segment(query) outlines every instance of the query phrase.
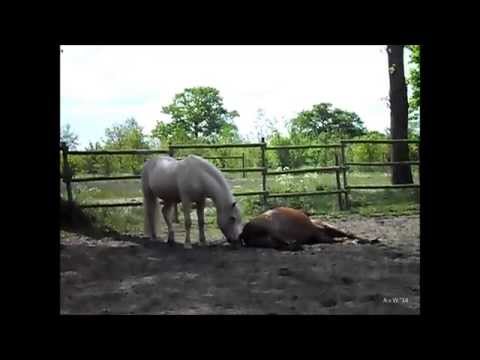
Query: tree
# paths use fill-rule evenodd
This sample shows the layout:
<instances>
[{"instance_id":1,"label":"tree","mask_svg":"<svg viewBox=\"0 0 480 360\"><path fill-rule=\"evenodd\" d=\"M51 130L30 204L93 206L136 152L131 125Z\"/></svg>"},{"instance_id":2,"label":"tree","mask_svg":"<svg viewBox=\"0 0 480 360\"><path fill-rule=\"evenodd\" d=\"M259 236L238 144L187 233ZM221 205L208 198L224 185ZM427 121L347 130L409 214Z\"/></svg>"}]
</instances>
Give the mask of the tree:
<instances>
[{"instance_id":1,"label":"tree","mask_svg":"<svg viewBox=\"0 0 480 360\"><path fill-rule=\"evenodd\" d=\"M106 139L104 143L104 149L147 149L149 145L141 127L134 118L129 118L122 124L117 124L112 127L105 130ZM117 159L117 163L119 170L130 172L137 174L140 173L143 163L143 158L136 155L123 155ZM115 167L112 159L105 158L102 167L106 173L112 172Z\"/></svg>"},{"instance_id":2,"label":"tree","mask_svg":"<svg viewBox=\"0 0 480 360\"><path fill-rule=\"evenodd\" d=\"M276 129L275 124L276 120L274 118L273 120L265 116L265 112L262 108L258 108L256 118L253 124L254 128L252 132L254 140L260 142L262 138L266 139L273 135Z\"/></svg>"},{"instance_id":3,"label":"tree","mask_svg":"<svg viewBox=\"0 0 480 360\"><path fill-rule=\"evenodd\" d=\"M312 110L301 111L295 118L290 121L290 130L292 134L302 135L308 137L316 137L323 133L349 138L361 135L366 131L362 121L358 115L353 112L349 112L336 108L332 108L332 105L328 103L321 103L313 106Z\"/></svg>"},{"instance_id":4,"label":"tree","mask_svg":"<svg viewBox=\"0 0 480 360\"><path fill-rule=\"evenodd\" d=\"M86 155L85 157L84 155L83 167L86 173L89 174L97 174L100 172L101 166L98 155ZM97 141L94 145L92 142L89 142L89 146L85 150L90 151L102 150L102 145L98 142Z\"/></svg>"},{"instance_id":5,"label":"tree","mask_svg":"<svg viewBox=\"0 0 480 360\"><path fill-rule=\"evenodd\" d=\"M294 167L293 164L294 160L291 153L288 149L277 149L275 152L276 157L273 158L275 166L280 166L281 168L290 167ZM269 146L290 145L292 140L287 136L283 136L276 130L269 138ZM269 155L267 152L267 156L272 154L272 151Z\"/></svg>"},{"instance_id":6,"label":"tree","mask_svg":"<svg viewBox=\"0 0 480 360\"><path fill-rule=\"evenodd\" d=\"M272 163L276 166L292 168L297 168L306 164L309 159L305 156L308 151L307 149L298 149L294 150L286 149L278 149L274 151L267 152L267 159L271 159ZM309 138L301 135L293 134L289 134L285 136L281 135L276 129L268 139L268 144L272 146L291 145L305 145L310 143Z\"/></svg>"},{"instance_id":7,"label":"tree","mask_svg":"<svg viewBox=\"0 0 480 360\"><path fill-rule=\"evenodd\" d=\"M181 93L175 95L173 102L169 105L162 108L163 113L170 115L173 121L169 124L163 124L165 130L178 132L180 128L187 137L192 137L195 139L203 138L209 141L217 141L220 135L222 128L227 125L236 130L233 119L239 115L237 111L227 111L224 107L222 98L217 89L210 87L197 87L186 89Z\"/></svg>"},{"instance_id":8,"label":"tree","mask_svg":"<svg viewBox=\"0 0 480 360\"><path fill-rule=\"evenodd\" d=\"M347 152L347 158L351 159L352 162L381 162L388 161L390 147L388 144L360 143L353 146L348 147ZM357 138L360 140L382 140L388 138L386 134L381 133L377 131L370 131L365 134ZM375 166L369 167L362 166L362 171L378 171L378 167Z\"/></svg>"},{"instance_id":9,"label":"tree","mask_svg":"<svg viewBox=\"0 0 480 360\"><path fill-rule=\"evenodd\" d=\"M241 142L241 138L239 134L238 129L234 124L227 123L222 126L218 134L215 138L215 141L221 143L239 143Z\"/></svg>"},{"instance_id":10,"label":"tree","mask_svg":"<svg viewBox=\"0 0 480 360\"><path fill-rule=\"evenodd\" d=\"M106 128L105 133L106 137L105 144L107 148L116 149L142 149L146 148L148 144L143 133L143 129L137 122L134 118L129 118L122 124L116 124L111 128Z\"/></svg>"},{"instance_id":11,"label":"tree","mask_svg":"<svg viewBox=\"0 0 480 360\"><path fill-rule=\"evenodd\" d=\"M404 139L408 138L408 112L407 89L405 79L403 57L404 49L403 45L387 45L390 92L389 97L391 118L390 129L392 139ZM392 184L406 184L413 183L413 180L410 166L402 164L393 166L392 171ZM409 160L409 149L408 144L402 143L392 144L392 154L391 158L393 162Z\"/></svg>"},{"instance_id":12,"label":"tree","mask_svg":"<svg viewBox=\"0 0 480 360\"><path fill-rule=\"evenodd\" d=\"M79 144L78 135L74 133L72 129L71 128L70 124L66 124L62 129L60 139L61 142L65 142L71 151L72 150L76 150Z\"/></svg>"},{"instance_id":13,"label":"tree","mask_svg":"<svg viewBox=\"0 0 480 360\"><path fill-rule=\"evenodd\" d=\"M151 132L151 138L160 140L160 146L167 147L168 143L188 143L192 141L192 138L188 136L185 130L177 123L165 123L161 121L157 121L155 128Z\"/></svg>"},{"instance_id":14,"label":"tree","mask_svg":"<svg viewBox=\"0 0 480 360\"><path fill-rule=\"evenodd\" d=\"M420 110L420 45L410 45L406 47L410 50L410 57L409 61L410 69L410 73L408 79L408 85L411 87L412 93L408 101L409 103L409 126L411 130L415 133L419 134Z\"/></svg>"}]
</instances>

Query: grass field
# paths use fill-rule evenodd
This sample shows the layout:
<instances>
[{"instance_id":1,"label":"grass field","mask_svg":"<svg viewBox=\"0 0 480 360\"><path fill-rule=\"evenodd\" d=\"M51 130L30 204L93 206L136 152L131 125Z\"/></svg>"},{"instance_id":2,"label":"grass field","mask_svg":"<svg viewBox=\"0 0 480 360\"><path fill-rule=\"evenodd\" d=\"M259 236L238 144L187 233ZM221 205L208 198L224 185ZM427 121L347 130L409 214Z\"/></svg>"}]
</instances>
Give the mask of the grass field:
<instances>
[{"instance_id":1,"label":"grass field","mask_svg":"<svg viewBox=\"0 0 480 360\"><path fill-rule=\"evenodd\" d=\"M407 189L383 190L352 190L350 197L352 208L347 211L340 211L338 204L338 195L328 195L269 199L269 206L287 206L301 208L316 214L331 217L340 217L352 214L358 214L367 216L396 215L414 214L419 212L419 189ZM125 180L123 181L103 181L73 184L74 199L80 203L87 203L117 200L142 200L140 180ZM286 175L268 176L267 181L267 191L272 192L325 191L336 189L336 179L335 174L324 174L308 173L301 175ZM143 232L143 207L126 207L118 208L87 209L101 223L112 227L118 231L129 233ZM245 179L241 174L226 173L226 177L232 186L233 192L260 191L262 182L260 173L248 173ZM390 185L390 174L385 172L367 172L351 171L348 175L348 185ZM239 205L242 211L244 219L248 219L263 211L259 196L238 197ZM212 207L206 210L206 224L213 224L215 220L215 211ZM419 182L418 170L414 169L415 184ZM63 196L66 196L63 182L61 186Z\"/></svg>"}]
</instances>

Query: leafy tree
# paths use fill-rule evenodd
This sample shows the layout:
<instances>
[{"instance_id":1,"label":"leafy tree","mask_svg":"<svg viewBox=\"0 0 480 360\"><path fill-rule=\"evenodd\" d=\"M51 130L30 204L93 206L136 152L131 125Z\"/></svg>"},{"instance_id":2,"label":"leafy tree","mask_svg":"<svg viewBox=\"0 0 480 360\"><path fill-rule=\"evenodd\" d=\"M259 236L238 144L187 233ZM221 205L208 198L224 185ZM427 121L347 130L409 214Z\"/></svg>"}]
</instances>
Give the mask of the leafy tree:
<instances>
[{"instance_id":1,"label":"leafy tree","mask_svg":"<svg viewBox=\"0 0 480 360\"><path fill-rule=\"evenodd\" d=\"M165 123L161 121L157 121L155 128L151 131L151 138L159 140L161 147L166 148L169 143L179 143L177 144L185 143L189 143L194 142L193 138L188 136L187 132L177 123Z\"/></svg>"},{"instance_id":2,"label":"leafy tree","mask_svg":"<svg viewBox=\"0 0 480 360\"><path fill-rule=\"evenodd\" d=\"M77 150L79 143L79 136L73 132L72 128L71 128L70 124L66 124L66 125L62 127L60 137L60 142L65 142L69 149L70 150ZM78 173L82 170L82 160L77 156L69 156L68 162L73 176ZM63 158L60 154L60 167L62 173L63 171Z\"/></svg>"},{"instance_id":3,"label":"leafy tree","mask_svg":"<svg viewBox=\"0 0 480 360\"><path fill-rule=\"evenodd\" d=\"M315 167L318 166L331 166L335 165L335 156L334 154L335 150L330 148L322 148L318 149L306 149L304 154L306 165ZM339 144L341 136L335 133L322 133L315 139L315 143L326 144L336 143ZM306 144L310 143L310 141L305 141Z\"/></svg>"},{"instance_id":4,"label":"leafy tree","mask_svg":"<svg viewBox=\"0 0 480 360\"><path fill-rule=\"evenodd\" d=\"M332 105L328 103L315 104L312 109L300 112L289 124L291 133L308 137L317 137L323 133L334 134L341 137L351 138L362 134L366 131L362 121L358 115L352 112L348 112L337 108L332 108Z\"/></svg>"},{"instance_id":5,"label":"leafy tree","mask_svg":"<svg viewBox=\"0 0 480 360\"><path fill-rule=\"evenodd\" d=\"M278 149L273 152L267 152L267 156L271 154L274 155L269 159L271 163L270 166L273 167L279 167L283 168L288 167L292 167L294 159L291 155L291 152L287 149ZM270 146L290 145L292 140L287 136L282 136L279 132L275 131L268 140Z\"/></svg>"},{"instance_id":6,"label":"leafy tree","mask_svg":"<svg viewBox=\"0 0 480 360\"><path fill-rule=\"evenodd\" d=\"M80 173L84 172L84 160L85 160L83 156L71 155L69 155L68 160L69 165L72 172L72 176L74 176ZM63 158L61 162L61 168L63 172Z\"/></svg>"},{"instance_id":7,"label":"leafy tree","mask_svg":"<svg viewBox=\"0 0 480 360\"><path fill-rule=\"evenodd\" d=\"M99 170L102 174L106 175L110 175L115 172L118 168L118 162L117 160L116 162L114 157L110 155L101 155L98 157L99 165Z\"/></svg>"},{"instance_id":8,"label":"leafy tree","mask_svg":"<svg viewBox=\"0 0 480 360\"><path fill-rule=\"evenodd\" d=\"M149 149L149 144L141 127L134 118L129 118L122 124L116 124L111 128L107 128L105 131L106 139L104 142L104 148L109 150L128 149ZM103 163L102 168L107 173L111 173L114 169L136 174L140 173L143 165L144 159L137 155L120 155L114 159L107 156L101 158Z\"/></svg>"},{"instance_id":9,"label":"leafy tree","mask_svg":"<svg viewBox=\"0 0 480 360\"><path fill-rule=\"evenodd\" d=\"M390 145L386 144L364 143L360 143L358 144L353 144L347 148L347 160L354 162L380 162L389 161L389 149ZM379 140L386 139L388 136L377 131L369 131L369 132L355 139L370 140ZM378 171L378 168L374 166L370 167L366 167L362 166L361 171Z\"/></svg>"},{"instance_id":10,"label":"leafy tree","mask_svg":"<svg viewBox=\"0 0 480 360\"><path fill-rule=\"evenodd\" d=\"M78 135L74 133L72 129L71 128L70 124L67 124L63 127L62 128L60 137L60 141L66 143L70 150L76 150L79 144Z\"/></svg>"},{"instance_id":11,"label":"leafy tree","mask_svg":"<svg viewBox=\"0 0 480 360\"><path fill-rule=\"evenodd\" d=\"M220 129L218 135L215 136L215 142L222 143L239 143L241 142L241 138L239 134L238 129L234 124L226 123Z\"/></svg>"},{"instance_id":12,"label":"leafy tree","mask_svg":"<svg viewBox=\"0 0 480 360\"><path fill-rule=\"evenodd\" d=\"M390 130L392 139L406 139L408 136L408 110L407 91L404 73L404 65L403 61L404 45L389 45L387 47L390 88L390 93L389 97L390 101L391 123ZM413 183L411 168L409 165L397 165L392 167L392 184L404 184ZM409 161L409 149L408 144L400 143L392 145L392 162Z\"/></svg>"},{"instance_id":13,"label":"leafy tree","mask_svg":"<svg viewBox=\"0 0 480 360\"><path fill-rule=\"evenodd\" d=\"M98 155L87 155L82 158L84 158L83 163L83 167L84 171L88 174L96 174L100 173L101 165ZM91 141L86 149L88 151L102 150L102 145L98 142L97 141L94 145Z\"/></svg>"},{"instance_id":14,"label":"leafy tree","mask_svg":"<svg viewBox=\"0 0 480 360\"><path fill-rule=\"evenodd\" d=\"M305 150L299 149L292 150L288 149L278 149L273 152L267 152L268 159L270 163L270 167L279 167L297 168L302 166L306 163ZM286 136L282 136L278 131L274 131L268 140L269 145L273 146L288 145L301 145L308 144L311 142L308 137L296 134L290 134Z\"/></svg>"},{"instance_id":15,"label":"leafy tree","mask_svg":"<svg viewBox=\"0 0 480 360\"><path fill-rule=\"evenodd\" d=\"M173 121L169 124L159 123L160 129L155 129L153 133L157 133L164 136L171 132L176 133L183 131L183 135L196 139L203 138L209 141L217 141L224 126L229 125L233 131L236 127L233 124L233 119L239 115L237 111L229 111L224 108L223 99L216 88L208 87L186 88L182 93L176 94L173 101L170 105L163 107L163 113L170 115Z\"/></svg>"},{"instance_id":16,"label":"leafy tree","mask_svg":"<svg viewBox=\"0 0 480 360\"><path fill-rule=\"evenodd\" d=\"M265 113L263 109L259 108L257 112L256 118L253 124L254 130L252 131L254 140L259 142L262 138L266 139L272 136L276 129L275 123L276 121L267 117L266 117Z\"/></svg>"},{"instance_id":17,"label":"leafy tree","mask_svg":"<svg viewBox=\"0 0 480 360\"><path fill-rule=\"evenodd\" d=\"M411 87L412 93L408 100L409 104L409 125L410 129L416 133L419 133L420 109L420 45L410 45L406 47L410 50L410 57L409 62L410 68L410 72L409 76L407 80L410 87Z\"/></svg>"},{"instance_id":18,"label":"leafy tree","mask_svg":"<svg viewBox=\"0 0 480 360\"><path fill-rule=\"evenodd\" d=\"M128 148L133 149L141 149L147 148L148 144L143 133L143 129L137 122L134 118L129 118L122 124L116 124L111 128L107 128L105 131L106 138L105 143L105 147L112 149L124 149Z\"/></svg>"}]
</instances>

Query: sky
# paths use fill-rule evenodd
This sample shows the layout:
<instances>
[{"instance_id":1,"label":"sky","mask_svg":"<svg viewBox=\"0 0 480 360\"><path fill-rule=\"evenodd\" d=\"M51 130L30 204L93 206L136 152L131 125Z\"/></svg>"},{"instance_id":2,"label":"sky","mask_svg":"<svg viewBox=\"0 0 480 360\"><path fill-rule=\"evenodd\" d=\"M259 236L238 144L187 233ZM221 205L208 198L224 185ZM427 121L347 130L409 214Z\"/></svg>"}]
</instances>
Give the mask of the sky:
<instances>
[{"instance_id":1,"label":"sky","mask_svg":"<svg viewBox=\"0 0 480 360\"><path fill-rule=\"evenodd\" d=\"M327 102L340 109L357 113L369 130L383 131L389 127L390 115L385 99L389 90L388 64L385 46L156 46L71 46L61 45L60 62L61 127L68 124L79 137L80 149L103 138L107 127L124 122L127 118L134 117L148 135L158 121L170 121L169 116L161 112L162 107L171 103L175 95L190 87L207 86L218 89L228 111L237 110L240 116L234 119L241 135L246 136L252 133L258 109L263 109L266 117L275 120L279 131L285 132L284 123L301 111L311 109L314 104ZM405 54L406 73L408 73L408 54L406 49Z\"/></svg>"}]
</instances>

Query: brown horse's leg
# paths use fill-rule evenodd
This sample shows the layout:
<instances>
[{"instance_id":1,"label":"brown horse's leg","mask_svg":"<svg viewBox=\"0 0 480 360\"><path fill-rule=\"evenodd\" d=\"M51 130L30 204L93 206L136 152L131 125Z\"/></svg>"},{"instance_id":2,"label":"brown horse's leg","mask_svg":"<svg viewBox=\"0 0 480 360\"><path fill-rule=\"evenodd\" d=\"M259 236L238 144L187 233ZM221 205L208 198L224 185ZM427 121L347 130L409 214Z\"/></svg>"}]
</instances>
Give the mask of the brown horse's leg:
<instances>
[{"instance_id":1,"label":"brown horse's leg","mask_svg":"<svg viewBox=\"0 0 480 360\"><path fill-rule=\"evenodd\" d=\"M283 236L280 234L276 234L271 237L272 239L273 248L280 250L295 251L302 250L303 248L302 244L301 244L297 241L293 239L287 238Z\"/></svg>"},{"instance_id":2,"label":"brown horse's leg","mask_svg":"<svg viewBox=\"0 0 480 360\"><path fill-rule=\"evenodd\" d=\"M244 240L245 246L249 247L262 248L274 248L274 241L273 243L271 236L267 233L263 233L265 234L259 234L253 237L249 237L245 239Z\"/></svg>"},{"instance_id":3,"label":"brown horse's leg","mask_svg":"<svg viewBox=\"0 0 480 360\"><path fill-rule=\"evenodd\" d=\"M378 242L378 238L371 240L364 238L346 231L341 230L337 228L330 224L317 220L312 222L317 228L321 229L326 236L334 238L339 237L345 237L351 239L357 239L361 244L368 243L373 243ZM344 242L344 240L332 240L332 242Z\"/></svg>"},{"instance_id":4,"label":"brown horse's leg","mask_svg":"<svg viewBox=\"0 0 480 360\"><path fill-rule=\"evenodd\" d=\"M199 243L201 246L206 245L206 242L204 228L204 216L205 200L201 201L198 201L197 204L197 210L196 208L197 213L197 217L199 232Z\"/></svg>"},{"instance_id":5,"label":"brown horse's leg","mask_svg":"<svg viewBox=\"0 0 480 360\"><path fill-rule=\"evenodd\" d=\"M312 238L312 242L313 244L322 243L332 243L339 242L334 239L334 237L329 234L325 229L317 228Z\"/></svg>"},{"instance_id":6,"label":"brown horse's leg","mask_svg":"<svg viewBox=\"0 0 480 360\"><path fill-rule=\"evenodd\" d=\"M168 228L168 239L167 241L170 246L174 246L174 234L172 222L172 213L175 206L175 204L173 203L165 203L162 209L162 213Z\"/></svg>"}]
</instances>

